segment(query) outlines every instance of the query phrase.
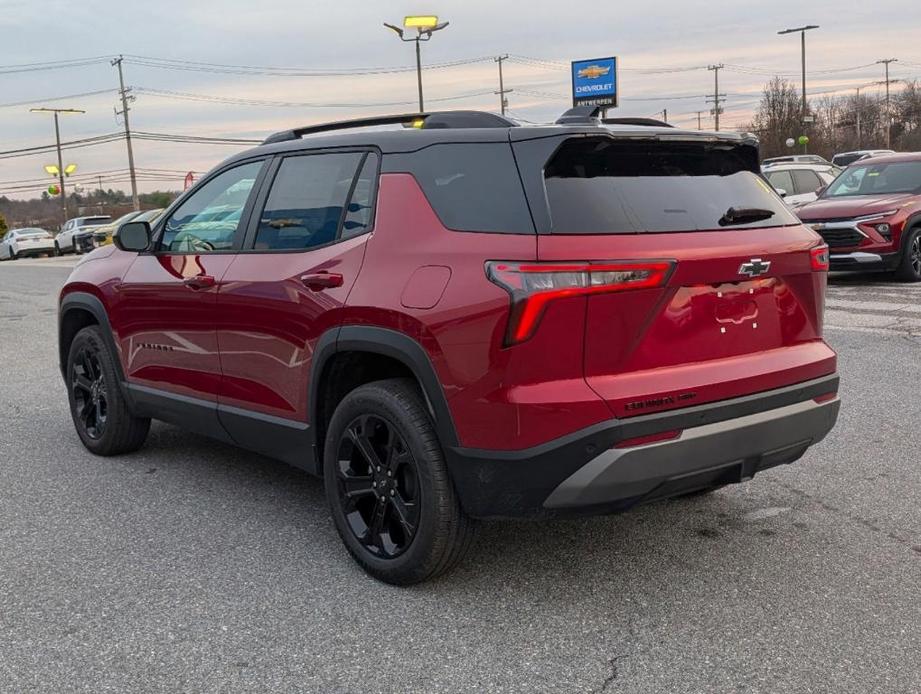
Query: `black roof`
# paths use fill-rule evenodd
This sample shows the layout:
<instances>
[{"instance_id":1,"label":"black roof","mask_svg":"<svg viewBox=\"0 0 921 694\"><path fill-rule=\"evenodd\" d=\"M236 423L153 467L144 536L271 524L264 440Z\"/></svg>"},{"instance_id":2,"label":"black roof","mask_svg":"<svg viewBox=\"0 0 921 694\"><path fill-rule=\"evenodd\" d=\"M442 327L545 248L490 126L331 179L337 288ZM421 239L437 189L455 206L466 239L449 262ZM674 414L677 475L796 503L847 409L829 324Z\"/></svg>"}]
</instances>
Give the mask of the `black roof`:
<instances>
[{"instance_id":1,"label":"black roof","mask_svg":"<svg viewBox=\"0 0 921 694\"><path fill-rule=\"evenodd\" d=\"M280 132L268 137L263 144L232 157L230 161L261 155L314 149L375 147L385 154L414 152L434 144L449 143L482 143L520 141L565 135L605 135L614 137L695 141L719 141L730 143L757 145L757 139L752 135L729 132L713 132L679 129L654 121L588 118L581 121L542 125L523 124L491 113L468 111L448 111L435 113L386 116L310 126Z\"/></svg>"}]
</instances>

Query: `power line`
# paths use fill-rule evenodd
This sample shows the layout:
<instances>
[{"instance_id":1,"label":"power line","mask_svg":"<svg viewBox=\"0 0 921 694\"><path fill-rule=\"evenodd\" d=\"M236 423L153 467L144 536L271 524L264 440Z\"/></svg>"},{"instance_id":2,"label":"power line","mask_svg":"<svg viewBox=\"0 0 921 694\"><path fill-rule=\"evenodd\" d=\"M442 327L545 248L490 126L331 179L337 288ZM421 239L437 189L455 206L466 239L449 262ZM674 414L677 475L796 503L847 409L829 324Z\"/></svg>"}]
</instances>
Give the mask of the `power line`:
<instances>
[{"instance_id":1,"label":"power line","mask_svg":"<svg viewBox=\"0 0 921 694\"><path fill-rule=\"evenodd\" d=\"M133 90L139 94L163 98L194 101L260 107L299 108L364 108L411 105L415 105L416 101L400 101L365 103L352 103L344 102L332 103L298 102L279 101L203 94L141 87L137 87ZM453 96L426 99L427 102L438 102L451 101L492 94L492 90L482 90Z\"/></svg>"},{"instance_id":2,"label":"power line","mask_svg":"<svg viewBox=\"0 0 921 694\"><path fill-rule=\"evenodd\" d=\"M135 65L162 69L203 72L215 74L224 74L299 77L336 77L402 73L416 71L416 66L340 68L316 68L234 65L160 58L132 55L125 55L125 61ZM426 65L426 70L443 69L491 61L493 57L477 57Z\"/></svg>"},{"instance_id":3,"label":"power line","mask_svg":"<svg viewBox=\"0 0 921 694\"><path fill-rule=\"evenodd\" d=\"M47 98L5 103L0 104L0 108L8 108L26 106L41 103L68 100L118 92L116 89L106 89L67 95Z\"/></svg>"}]
</instances>

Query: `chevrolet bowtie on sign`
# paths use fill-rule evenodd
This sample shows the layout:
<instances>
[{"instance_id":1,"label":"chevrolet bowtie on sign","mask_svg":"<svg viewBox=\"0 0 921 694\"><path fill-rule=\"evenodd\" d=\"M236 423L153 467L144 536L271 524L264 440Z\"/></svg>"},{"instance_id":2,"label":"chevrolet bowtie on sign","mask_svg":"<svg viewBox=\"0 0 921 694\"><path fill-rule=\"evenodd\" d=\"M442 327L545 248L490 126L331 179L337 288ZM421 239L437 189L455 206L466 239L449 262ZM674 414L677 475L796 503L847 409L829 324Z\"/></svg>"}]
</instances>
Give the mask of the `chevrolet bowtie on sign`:
<instances>
[{"instance_id":1,"label":"chevrolet bowtie on sign","mask_svg":"<svg viewBox=\"0 0 921 694\"><path fill-rule=\"evenodd\" d=\"M615 57L576 61L572 62L572 76L573 106L581 105L598 106L605 108L617 106L617 61Z\"/></svg>"}]
</instances>

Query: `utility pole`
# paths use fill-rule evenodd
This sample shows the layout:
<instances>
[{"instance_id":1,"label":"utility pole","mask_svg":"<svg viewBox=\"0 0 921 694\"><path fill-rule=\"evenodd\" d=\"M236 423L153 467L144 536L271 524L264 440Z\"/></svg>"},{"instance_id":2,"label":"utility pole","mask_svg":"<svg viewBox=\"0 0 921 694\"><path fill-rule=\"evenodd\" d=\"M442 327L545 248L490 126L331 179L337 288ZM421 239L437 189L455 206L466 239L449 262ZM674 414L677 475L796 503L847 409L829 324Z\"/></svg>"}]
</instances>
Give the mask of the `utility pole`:
<instances>
[{"instance_id":1,"label":"utility pole","mask_svg":"<svg viewBox=\"0 0 921 694\"><path fill-rule=\"evenodd\" d=\"M118 70L122 108L121 112L116 111L117 115L122 115L124 123L126 144L127 148L132 197L133 210L140 211L140 204L138 195L136 175L129 121L129 110L128 101L132 99L129 94L130 89L126 89L124 84L122 64L124 58L120 56L111 61L112 66L117 66Z\"/></svg>"},{"instance_id":2,"label":"utility pole","mask_svg":"<svg viewBox=\"0 0 921 694\"><path fill-rule=\"evenodd\" d=\"M667 109L663 109L663 120L667 125L668 121L668 116Z\"/></svg>"},{"instance_id":3,"label":"utility pole","mask_svg":"<svg viewBox=\"0 0 921 694\"><path fill-rule=\"evenodd\" d=\"M66 222L68 218L68 214L67 201L65 187L65 169L63 161L60 135L59 120L59 114L85 114L84 110L77 109L51 108L41 107L43 108L32 108L29 112L38 113L52 113L54 118L57 159L58 163L57 168L57 172L59 180L59 193L61 197L63 214L62 227Z\"/></svg>"},{"instance_id":4,"label":"utility pole","mask_svg":"<svg viewBox=\"0 0 921 694\"><path fill-rule=\"evenodd\" d=\"M697 110L696 115L697 113L698 131L702 130L702 120L701 122L702 111L698 111Z\"/></svg>"},{"instance_id":5,"label":"utility pole","mask_svg":"<svg viewBox=\"0 0 921 694\"><path fill-rule=\"evenodd\" d=\"M889 71L889 65L894 62L898 62L898 58L890 58L877 61L877 64L883 64L885 67L886 107L886 148L891 149L891 128L892 122L890 106L890 82Z\"/></svg>"},{"instance_id":6,"label":"utility pole","mask_svg":"<svg viewBox=\"0 0 921 694\"><path fill-rule=\"evenodd\" d=\"M855 104L856 118L856 127L857 149L861 149L862 132L861 131L861 106L860 95L861 87L857 87L856 90L857 95Z\"/></svg>"},{"instance_id":7,"label":"utility pole","mask_svg":"<svg viewBox=\"0 0 921 694\"><path fill-rule=\"evenodd\" d=\"M712 112L715 118L715 130L720 131L720 122L721 102L725 101L725 94L721 95L719 91L719 71L724 68L723 64L707 66L709 70L714 72L714 94L712 98L714 107ZM708 96L708 101L711 99Z\"/></svg>"},{"instance_id":8,"label":"utility pole","mask_svg":"<svg viewBox=\"0 0 921 694\"><path fill-rule=\"evenodd\" d=\"M798 32L801 33L801 57L802 79L802 94L801 117L801 123L804 135L807 127L808 109L808 105L806 91L806 41L805 36L807 31L821 28L817 25L808 25L800 27L787 29L777 32L779 36ZM807 145L804 145L804 153L806 150Z\"/></svg>"},{"instance_id":9,"label":"utility pole","mask_svg":"<svg viewBox=\"0 0 921 694\"><path fill-rule=\"evenodd\" d=\"M503 61L509 58L508 54L499 56L494 59L498 65L499 85L499 90L495 93L500 96L500 110L503 117L506 113L506 110L508 106L508 101L504 95L513 91L512 89L504 89L503 72Z\"/></svg>"}]
</instances>

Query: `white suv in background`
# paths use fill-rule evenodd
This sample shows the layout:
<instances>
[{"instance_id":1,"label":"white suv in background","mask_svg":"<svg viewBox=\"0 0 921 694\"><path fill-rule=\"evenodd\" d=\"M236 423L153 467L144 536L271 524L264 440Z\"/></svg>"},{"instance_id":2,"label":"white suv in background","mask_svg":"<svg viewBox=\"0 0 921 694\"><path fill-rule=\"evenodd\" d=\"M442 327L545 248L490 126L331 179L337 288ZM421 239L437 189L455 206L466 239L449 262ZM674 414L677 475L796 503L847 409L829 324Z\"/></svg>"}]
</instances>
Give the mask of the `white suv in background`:
<instances>
[{"instance_id":1,"label":"white suv in background","mask_svg":"<svg viewBox=\"0 0 921 694\"><path fill-rule=\"evenodd\" d=\"M87 216L85 217L79 217L68 220L55 238L54 245L56 254L62 254L70 252L75 252L76 248L74 241L74 236L83 233L91 233L95 228L105 225L111 221L111 217L107 216Z\"/></svg>"},{"instance_id":2,"label":"white suv in background","mask_svg":"<svg viewBox=\"0 0 921 694\"><path fill-rule=\"evenodd\" d=\"M786 203L793 209L816 200L818 196L818 191L831 183L843 171L839 167L829 164L778 163L762 166L762 172L772 186L783 196Z\"/></svg>"}]
</instances>

